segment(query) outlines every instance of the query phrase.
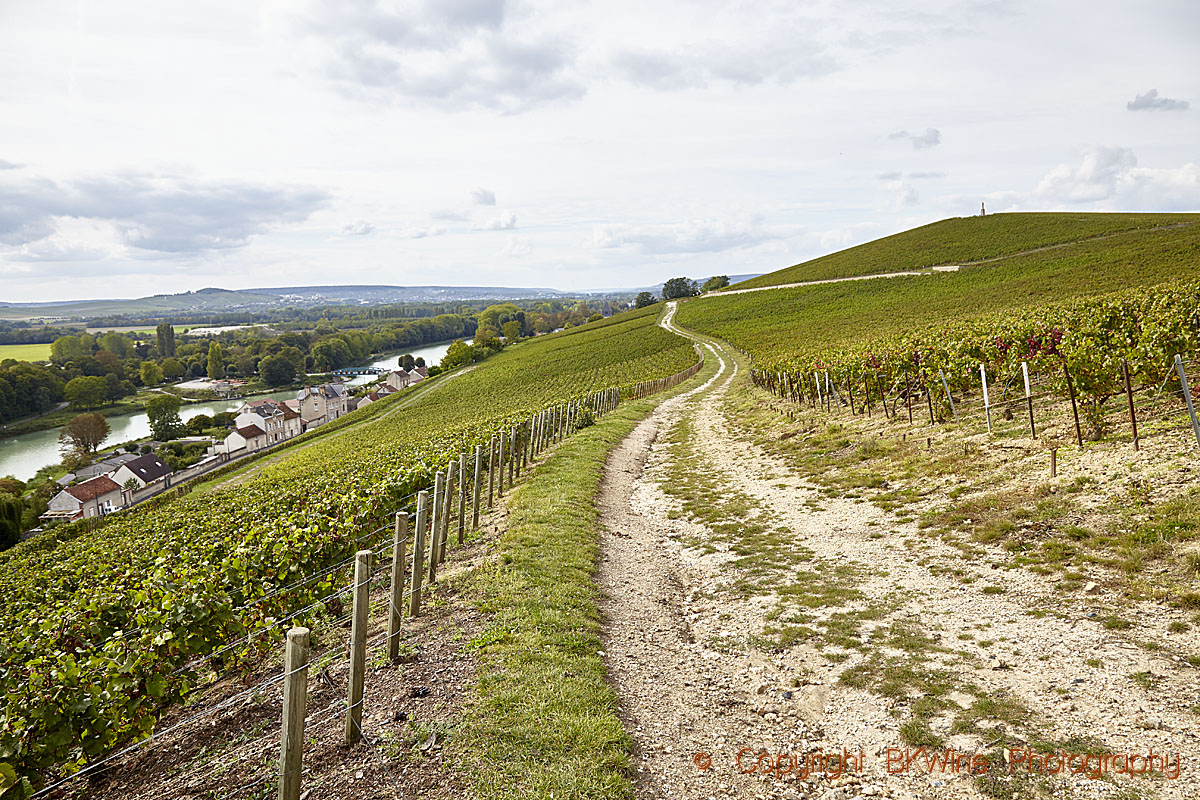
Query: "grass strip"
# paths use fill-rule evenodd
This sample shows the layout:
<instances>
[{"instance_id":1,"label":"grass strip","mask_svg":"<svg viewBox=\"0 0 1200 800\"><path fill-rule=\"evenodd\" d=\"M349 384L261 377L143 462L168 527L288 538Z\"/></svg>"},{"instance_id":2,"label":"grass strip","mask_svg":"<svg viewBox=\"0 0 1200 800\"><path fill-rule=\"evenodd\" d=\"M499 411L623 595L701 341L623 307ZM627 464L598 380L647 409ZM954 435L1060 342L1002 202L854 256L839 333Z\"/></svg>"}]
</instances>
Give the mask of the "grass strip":
<instances>
[{"instance_id":1,"label":"grass strip","mask_svg":"<svg viewBox=\"0 0 1200 800\"><path fill-rule=\"evenodd\" d=\"M600 589L594 583L599 546L599 518L595 502L607 456L662 400L706 381L717 369L711 356L697 378L665 394L624 405L568 439L509 496L507 529L497 543L498 556L478 570L468 592L479 609L491 616L486 628L469 643L479 651L481 664L475 701L465 712L464 733L453 746L450 763L469 764L467 778L478 798L600 798L614 800L633 797L630 760L632 742L619 719L616 693L607 681L601 655Z\"/></svg>"}]
</instances>

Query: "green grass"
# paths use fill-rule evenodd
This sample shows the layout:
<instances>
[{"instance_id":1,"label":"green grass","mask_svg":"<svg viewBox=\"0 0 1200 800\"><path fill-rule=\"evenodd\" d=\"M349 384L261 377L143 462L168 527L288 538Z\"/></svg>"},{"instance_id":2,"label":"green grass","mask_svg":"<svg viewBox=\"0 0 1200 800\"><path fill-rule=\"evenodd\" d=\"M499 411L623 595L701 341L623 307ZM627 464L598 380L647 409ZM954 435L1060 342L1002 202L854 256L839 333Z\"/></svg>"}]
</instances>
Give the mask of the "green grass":
<instances>
[{"instance_id":1,"label":"green grass","mask_svg":"<svg viewBox=\"0 0 1200 800\"><path fill-rule=\"evenodd\" d=\"M598 551L598 517L595 502L606 456L664 396L625 405L567 440L509 497L507 529L496 545L497 563L477 570L472 596L479 609L490 616L487 631L504 631L504 636L482 634L473 641L482 661L474 704L466 710L463 737L452 744L448 762L469 765L463 772L478 798L591 798L613 800L633 797L629 759L632 743L619 720L616 695L606 680L600 650L599 592L593 579ZM701 383L716 368L711 362L700 374Z\"/></svg>"},{"instance_id":2,"label":"green grass","mask_svg":"<svg viewBox=\"0 0 1200 800\"><path fill-rule=\"evenodd\" d=\"M1200 245L1200 224L1159 230L1123 232L1107 239L1082 241L1066 247L1005 258L952 273L840 283L729 296L709 295L690 300L680 306L677 319L682 326L724 339L762 359L833 348L902 333L948 320L974 318L1011 309L1194 277L1196 248ZM931 254L940 252L954 243L927 236L921 240ZM786 270L760 278L774 284L791 281ZM1200 219L1198 215L1179 215L1181 219ZM886 239L871 245L885 248ZM1001 216L983 219L1002 220Z\"/></svg>"},{"instance_id":3,"label":"green grass","mask_svg":"<svg viewBox=\"0 0 1200 800\"><path fill-rule=\"evenodd\" d=\"M1199 214L1012 213L947 219L860 245L739 283L734 288L749 288L815 280L923 269L940 265L962 265L1005 256L1041 247L1053 246L1131 231L1200 222Z\"/></svg>"},{"instance_id":4,"label":"green grass","mask_svg":"<svg viewBox=\"0 0 1200 800\"><path fill-rule=\"evenodd\" d=\"M14 359L18 361L33 361L48 360L51 352L51 343L42 344L0 344L0 361L7 359Z\"/></svg>"}]
</instances>

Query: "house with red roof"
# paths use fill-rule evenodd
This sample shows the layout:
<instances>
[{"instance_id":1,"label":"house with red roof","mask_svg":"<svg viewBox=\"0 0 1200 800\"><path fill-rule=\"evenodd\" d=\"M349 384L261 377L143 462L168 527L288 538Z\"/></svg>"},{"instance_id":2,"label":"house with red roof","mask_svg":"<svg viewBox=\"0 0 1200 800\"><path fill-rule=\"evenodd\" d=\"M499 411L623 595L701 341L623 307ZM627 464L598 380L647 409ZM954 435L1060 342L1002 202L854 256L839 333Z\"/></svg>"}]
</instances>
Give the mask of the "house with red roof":
<instances>
[{"instance_id":1,"label":"house with red roof","mask_svg":"<svg viewBox=\"0 0 1200 800\"><path fill-rule=\"evenodd\" d=\"M101 516L119 510L122 506L121 486L107 475L102 475L66 488L50 500L48 510L40 518L44 523L69 522L81 519Z\"/></svg>"}]
</instances>

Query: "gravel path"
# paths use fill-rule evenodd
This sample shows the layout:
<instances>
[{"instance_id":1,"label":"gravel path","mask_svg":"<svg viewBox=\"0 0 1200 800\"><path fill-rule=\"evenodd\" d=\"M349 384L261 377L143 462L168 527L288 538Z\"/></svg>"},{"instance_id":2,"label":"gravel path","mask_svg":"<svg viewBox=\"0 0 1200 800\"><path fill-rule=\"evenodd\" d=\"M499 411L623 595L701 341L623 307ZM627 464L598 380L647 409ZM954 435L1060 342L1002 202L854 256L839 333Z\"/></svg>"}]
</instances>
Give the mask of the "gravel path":
<instances>
[{"instance_id":1,"label":"gravel path","mask_svg":"<svg viewBox=\"0 0 1200 800\"><path fill-rule=\"evenodd\" d=\"M1096 780L1075 774L1053 781L1059 797L1200 797L1200 717L1191 709L1200 699L1196 668L1178 662L1169 647L1151 649L1138 643L1167 641L1171 610L1150 603L1136 609L1136 630L1109 630L1099 623L1117 599L1093 594L1067 604L1031 571L1002 568L1012 556L986 547L974 559L865 502L826 498L730 427L723 400L741 376L732 354L706 343L721 364L721 372L704 386L662 404L609 457L599 500L604 526L598 577L606 626L605 659L635 743L638 797L818 797L828 800L863 796L946 798L989 796L962 770L930 764L927 756L947 749L1001 758L992 733L1030 734L1067 749L1089 739L1115 755L1158 753L1182 754L1178 778L1134 778L1121 774ZM791 606L774 591L735 591L751 566L737 562L738 544L680 513L680 501L662 489L681 468L719 477L723 493L747 499L746 521L768 519L788 540L769 551L786 565L777 582L842 591L812 606ZM888 754L917 750L903 741L901 727L924 699L922 689L900 699L878 687L901 667L949 677L940 712L926 715L929 731L938 741L903 773L888 773ZM760 635L783 612L803 611L810 626L852 619L851 646L833 648L819 637L772 649ZM663 435L683 420L694 431L688 463L681 465ZM1004 712L986 713L996 701L1024 709L1020 730ZM1009 782L1022 771L1018 766L992 762L991 770ZM844 773L819 759L830 753L850 753ZM951 724L974 705L976 724L964 733ZM859 669L875 682L848 686L838 676ZM1014 787L1018 797L1035 794L1036 773ZM677 332L670 308L663 325Z\"/></svg>"}]
</instances>

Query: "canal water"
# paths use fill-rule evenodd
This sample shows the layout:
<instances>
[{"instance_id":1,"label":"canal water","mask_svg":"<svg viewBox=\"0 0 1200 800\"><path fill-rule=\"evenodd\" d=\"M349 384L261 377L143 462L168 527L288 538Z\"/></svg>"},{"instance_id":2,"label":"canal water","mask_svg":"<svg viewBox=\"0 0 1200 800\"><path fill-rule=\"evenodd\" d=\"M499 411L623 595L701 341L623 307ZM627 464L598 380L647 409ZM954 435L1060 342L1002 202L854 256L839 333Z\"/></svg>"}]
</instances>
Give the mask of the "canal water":
<instances>
[{"instance_id":1,"label":"canal water","mask_svg":"<svg viewBox=\"0 0 1200 800\"><path fill-rule=\"evenodd\" d=\"M0 476L11 475L21 480L28 480L42 467L60 462L59 437L60 430L56 428L15 436L0 438ZM105 446L146 438L150 435L148 416L143 412L106 417L111 430ZM209 415L236 410L250 398L235 398L185 405L180 410L180 416L183 421L202 414ZM423 357L428 365L439 364L451 342L440 342L408 351L415 357ZM395 368L402 353L398 352L372 361L367 366L386 368ZM295 389L260 395L253 398L290 399L296 396ZM374 375L357 376L345 382L350 386L358 386L376 379Z\"/></svg>"}]
</instances>

